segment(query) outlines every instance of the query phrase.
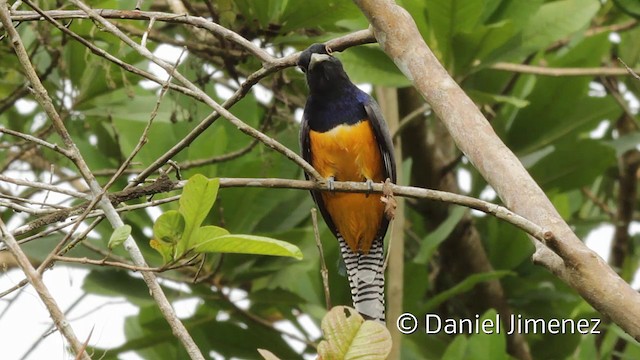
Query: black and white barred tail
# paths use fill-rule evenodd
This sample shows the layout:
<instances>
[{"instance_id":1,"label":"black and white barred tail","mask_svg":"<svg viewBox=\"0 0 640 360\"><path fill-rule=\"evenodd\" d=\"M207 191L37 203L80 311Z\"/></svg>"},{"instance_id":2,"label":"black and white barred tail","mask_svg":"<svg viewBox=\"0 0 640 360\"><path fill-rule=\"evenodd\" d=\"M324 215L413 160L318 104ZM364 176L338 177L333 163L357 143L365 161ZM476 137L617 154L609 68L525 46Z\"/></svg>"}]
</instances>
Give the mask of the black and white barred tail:
<instances>
[{"instance_id":1,"label":"black and white barred tail","mask_svg":"<svg viewBox=\"0 0 640 360\"><path fill-rule=\"evenodd\" d=\"M351 291L352 300L355 308L365 319L378 321L384 324L385 320L384 285L384 273L383 268L384 264L383 243L383 238L379 237L373 241L368 254L353 253L342 237L338 233L338 238L341 252L346 268Z\"/></svg>"}]
</instances>

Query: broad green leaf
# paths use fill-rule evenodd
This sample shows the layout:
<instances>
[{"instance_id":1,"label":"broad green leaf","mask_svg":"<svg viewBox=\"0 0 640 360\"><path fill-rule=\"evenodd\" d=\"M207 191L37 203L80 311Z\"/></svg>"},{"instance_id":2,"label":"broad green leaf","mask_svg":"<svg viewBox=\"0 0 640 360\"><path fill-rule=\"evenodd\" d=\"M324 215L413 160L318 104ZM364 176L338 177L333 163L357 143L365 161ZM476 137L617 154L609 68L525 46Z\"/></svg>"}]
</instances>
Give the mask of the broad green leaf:
<instances>
[{"instance_id":1,"label":"broad green leaf","mask_svg":"<svg viewBox=\"0 0 640 360\"><path fill-rule=\"evenodd\" d=\"M284 10L281 18L283 22L280 31L285 32L289 32L296 29L306 29L322 27L326 29L338 30L337 22L361 17L361 13L352 1L330 0L325 1L288 1Z\"/></svg>"},{"instance_id":2,"label":"broad green leaf","mask_svg":"<svg viewBox=\"0 0 640 360\"><path fill-rule=\"evenodd\" d=\"M108 243L108 249L112 249L124 243L129 236L131 232L131 226L126 224L116 228L115 228L112 234Z\"/></svg>"},{"instance_id":3,"label":"broad green leaf","mask_svg":"<svg viewBox=\"0 0 640 360\"><path fill-rule=\"evenodd\" d=\"M488 23L495 23L508 20L519 29L521 29L527 25L533 14L536 13L544 2L544 0L528 0L526 1L502 1L496 10L491 15L487 22Z\"/></svg>"},{"instance_id":4,"label":"broad green leaf","mask_svg":"<svg viewBox=\"0 0 640 360\"><path fill-rule=\"evenodd\" d=\"M534 246L527 237L524 231L504 221L492 217L477 225L479 231L483 234L483 238L487 254L495 270L514 270L524 262L530 262L530 258L534 250Z\"/></svg>"},{"instance_id":5,"label":"broad green leaf","mask_svg":"<svg viewBox=\"0 0 640 360\"><path fill-rule=\"evenodd\" d=\"M621 39L620 43L624 44L618 48L619 53L618 55L620 59L624 61L627 65L633 69L638 69L638 65L640 61L640 42L636 41L640 35L640 27L636 26L635 28L619 33ZM634 84L638 83L637 79L629 77L626 83L630 84ZM633 86L629 89L632 90Z\"/></svg>"},{"instance_id":6,"label":"broad green leaf","mask_svg":"<svg viewBox=\"0 0 640 360\"><path fill-rule=\"evenodd\" d=\"M207 226L203 226L198 228L193 232L192 239L192 246L195 247L203 243L212 239L227 235L229 235L229 231L223 228L216 226L211 225Z\"/></svg>"},{"instance_id":7,"label":"broad green leaf","mask_svg":"<svg viewBox=\"0 0 640 360\"><path fill-rule=\"evenodd\" d=\"M600 2L596 0L562 0L544 3L539 9L539 11L532 15L527 26L523 29L522 44L522 51L517 52L525 54L539 50L548 46L555 41L565 38L588 26L591 20L600 8Z\"/></svg>"},{"instance_id":8,"label":"broad green leaf","mask_svg":"<svg viewBox=\"0 0 640 360\"><path fill-rule=\"evenodd\" d=\"M442 360L454 360L465 359L465 355L467 350L467 344L468 342L466 336L462 335L457 335L454 339L449 345L446 350L442 357Z\"/></svg>"},{"instance_id":9,"label":"broad green leaf","mask_svg":"<svg viewBox=\"0 0 640 360\"><path fill-rule=\"evenodd\" d=\"M518 111L516 116L508 131L506 141L508 146L521 156L563 139L576 139L582 134L589 131L604 119L615 119L621 113L621 109L612 97L590 97L588 91L591 78L587 77L561 77L557 78L541 77L536 80L534 90L526 98L530 105ZM607 53L611 46L606 36L598 35L584 40L562 56L554 59L549 65L555 67L578 66L599 66L599 57Z\"/></svg>"},{"instance_id":10,"label":"broad green leaf","mask_svg":"<svg viewBox=\"0 0 640 360\"><path fill-rule=\"evenodd\" d=\"M375 321L366 321L352 308L341 306L337 306L332 308L322 320L321 327L325 338L318 346L318 356L324 360L343 359L347 360L354 359L362 359L381 360L386 359L391 349L391 336L385 326Z\"/></svg>"},{"instance_id":11,"label":"broad green leaf","mask_svg":"<svg viewBox=\"0 0 640 360\"><path fill-rule=\"evenodd\" d=\"M607 168L616 164L615 151L610 147L597 140L586 139L573 142L564 142L557 145L554 151L539 161L530 169L530 173L542 188L546 190L556 189L563 191L590 184L593 180L604 173Z\"/></svg>"},{"instance_id":12,"label":"broad green leaf","mask_svg":"<svg viewBox=\"0 0 640 360\"><path fill-rule=\"evenodd\" d=\"M420 248L414 259L414 263L427 264L434 252L443 241L448 237L467 211L467 208L460 206L453 207L451 212L447 219L443 222L421 242Z\"/></svg>"},{"instance_id":13,"label":"broad green leaf","mask_svg":"<svg viewBox=\"0 0 640 360\"><path fill-rule=\"evenodd\" d=\"M179 242L183 234L185 227L185 221L183 216L176 210L169 210L158 217L153 226L154 238L166 243L174 245Z\"/></svg>"},{"instance_id":14,"label":"broad green leaf","mask_svg":"<svg viewBox=\"0 0 640 360\"><path fill-rule=\"evenodd\" d=\"M480 331L470 337L467 343L467 355L464 359L475 360L482 360L486 359L497 360L509 360L511 358L507 352L506 333L506 326L505 322L509 320L505 319L501 319L496 315L497 313L495 309L490 309L481 316L479 321L481 325L485 320L489 320L495 325L496 321L502 321L500 334L495 332L491 334ZM501 330L505 328L505 332Z\"/></svg>"},{"instance_id":15,"label":"broad green leaf","mask_svg":"<svg viewBox=\"0 0 640 360\"><path fill-rule=\"evenodd\" d=\"M515 97L496 94L492 94L479 91L475 90L471 90L466 93L477 103L484 104L496 104L501 103L508 104L512 105L517 108L523 108L529 105L529 101Z\"/></svg>"},{"instance_id":16,"label":"broad green leaf","mask_svg":"<svg viewBox=\"0 0 640 360\"><path fill-rule=\"evenodd\" d=\"M484 0L433 0L426 3L429 22L432 26L433 32L437 41L437 46L441 53L443 62L448 69L455 60L453 57L453 39L456 34L462 32L470 32L476 27L483 13L484 5Z\"/></svg>"},{"instance_id":17,"label":"broad green leaf","mask_svg":"<svg viewBox=\"0 0 640 360\"><path fill-rule=\"evenodd\" d=\"M451 288L444 291L436 295L424 303L422 307L423 312L429 312L445 301L457 295L471 290L476 284L487 281L499 279L508 275L514 275L513 271L493 271L491 272L474 274L469 276L462 281Z\"/></svg>"},{"instance_id":18,"label":"broad green leaf","mask_svg":"<svg viewBox=\"0 0 640 360\"><path fill-rule=\"evenodd\" d=\"M182 238L178 246L178 256L182 255L186 250L191 248L193 231L201 225L211 209L215 201L219 186L219 179L208 180L204 175L196 174L189 179L184 187L182 195L179 201L180 206L179 211L184 216L185 224L185 230Z\"/></svg>"},{"instance_id":19,"label":"broad green leaf","mask_svg":"<svg viewBox=\"0 0 640 360\"><path fill-rule=\"evenodd\" d=\"M376 45L374 46L361 46L351 48L339 56L344 65L345 70L353 82L358 83L370 83L376 85L402 87L412 84L400 71L389 57Z\"/></svg>"},{"instance_id":20,"label":"broad green leaf","mask_svg":"<svg viewBox=\"0 0 640 360\"><path fill-rule=\"evenodd\" d=\"M140 277L137 278L132 276L126 271L109 269L105 270L96 270L92 271L83 279L82 290L88 293L110 297L120 298L125 297L130 302L137 306L155 305L153 298L149 295L149 291L144 282ZM163 287L165 294L171 298L179 296L180 292L173 289Z\"/></svg>"},{"instance_id":21,"label":"broad green leaf","mask_svg":"<svg viewBox=\"0 0 640 360\"><path fill-rule=\"evenodd\" d=\"M599 352L595 342L597 338L596 336L583 336L577 351L576 355L573 359L580 360L590 360L598 358L603 354Z\"/></svg>"},{"instance_id":22,"label":"broad green leaf","mask_svg":"<svg viewBox=\"0 0 640 360\"><path fill-rule=\"evenodd\" d=\"M613 0L613 3L619 8L626 13L639 20L640 16L640 1L636 0Z\"/></svg>"},{"instance_id":23,"label":"broad green leaf","mask_svg":"<svg viewBox=\"0 0 640 360\"><path fill-rule=\"evenodd\" d=\"M282 256L292 257L299 260L303 258L302 253L298 247L292 244L282 241L266 237L240 234L233 234L220 236L207 240L202 240L195 248L195 252L206 253L233 253L248 254Z\"/></svg>"},{"instance_id":24,"label":"broad green leaf","mask_svg":"<svg viewBox=\"0 0 640 360\"><path fill-rule=\"evenodd\" d=\"M455 50L454 67L454 75L459 76L465 75L473 66L476 69L489 66L500 58L501 55L505 53L506 49L511 49L511 41L516 31L514 26L511 21L502 21L502 22L485 26L479 26L468 32L463 32L455 35L452 41Z\"/></svg>"}]
</instances>

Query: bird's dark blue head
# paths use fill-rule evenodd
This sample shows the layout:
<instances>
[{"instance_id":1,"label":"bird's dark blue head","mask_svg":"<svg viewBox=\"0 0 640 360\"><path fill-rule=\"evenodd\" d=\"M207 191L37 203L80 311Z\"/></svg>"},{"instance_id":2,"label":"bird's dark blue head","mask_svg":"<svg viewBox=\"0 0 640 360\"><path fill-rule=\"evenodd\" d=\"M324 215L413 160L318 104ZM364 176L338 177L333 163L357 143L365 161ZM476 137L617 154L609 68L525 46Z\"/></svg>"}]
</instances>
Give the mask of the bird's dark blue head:
<instances>
[{"instance_id":1,"label":"bird's dark blue head","mask_svg":"<svg viewBox=\"0 0 640 360\"><path fill-rule=\"evenodd\" d=\"M311 93L321 94L325 94L333 92L344 84L352 84L344 70L341 62L336 58L332 56L325 44L313 44L301 53L297 64L306 75L307 82Z\"/></svg>"}]
</instances>

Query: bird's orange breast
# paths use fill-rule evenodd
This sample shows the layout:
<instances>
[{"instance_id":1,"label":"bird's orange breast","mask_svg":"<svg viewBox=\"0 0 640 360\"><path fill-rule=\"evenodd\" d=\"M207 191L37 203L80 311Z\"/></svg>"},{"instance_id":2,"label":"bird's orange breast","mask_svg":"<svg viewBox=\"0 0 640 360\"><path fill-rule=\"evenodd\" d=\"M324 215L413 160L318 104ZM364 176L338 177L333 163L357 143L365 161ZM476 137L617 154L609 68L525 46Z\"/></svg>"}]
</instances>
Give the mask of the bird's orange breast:
<instances>
[{"instance_id":1,"label":"bird's orange breast","mask_svg":"<svg viewBox=\"0 0 640 360\"><path fill-rule=\"evenodd\" d=\"M310 131L311 164L324 178L333 176L336 181L356 181L361 182L369 179L375 182L384 182L384 166L378 145L373 130L369 121L365 120L353 125L341 125L323 133ZM325 207L338 231L343 237L353 252L367 253L380 227L384 214L384 206L379 196L362 194L321 192L322 197Z\"/></svg>"}]
</instances>

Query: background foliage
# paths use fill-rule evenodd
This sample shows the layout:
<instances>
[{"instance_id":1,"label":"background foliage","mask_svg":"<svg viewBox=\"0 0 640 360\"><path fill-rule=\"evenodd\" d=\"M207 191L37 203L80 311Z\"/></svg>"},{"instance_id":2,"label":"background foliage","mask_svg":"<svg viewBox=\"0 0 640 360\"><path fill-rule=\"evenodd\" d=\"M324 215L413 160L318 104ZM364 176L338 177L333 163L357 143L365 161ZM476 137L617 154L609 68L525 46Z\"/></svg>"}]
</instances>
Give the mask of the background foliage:
<instances>
[{"instance_id":1,"label":"background foliage","mask_svg":"<svg viewBox=\"0 0 640 360\"><path fill-rule=\"evenodd\" d=\"M596 241L612 241L613 253L609 260L625 280L632 281L638 265L640 239L630 226L637 217L638 109L640 82L630 77L600 75L578 76L547 76L499 69L502 63L539 65L551 68L619 68L618 57L634 69L640 64L640 15L634 1L561 0L557 1L461 0L399 1L413 16L423 36L449 72L480 107L504 142L517 154L563 216L583 239L604 225L615 229ZM317 325L326 312L319 270L320 264L310 219L311 198L304 190L222 189L204 224L220 226L233 233L261 235L292 242L302 250L304 260L231 254L208 255L195 284L193 280L199 264L160 275L183 286L166 287L171 300L200 299L194 314L183 321L203 352L251 359L260 357L255 348L265 348L286 360L316 353L311 345L298 353L272 324L286 320L307 335L299 316L306 313ZM499 279L512 312L534 318L588 318L600 316L571 289L530 260L534 248L523 233L498 220L442 204L409 202L403 227L406 234L404 297L403 309L420 317L432 312L447 317L491 316L493 310L474 303L474 291L488 280ZM136 145L158 98L159 88L93 54L45 22L26 22L17 27L36 67L90 168L98 174L110 175ZM205 1L185 1L191 14L208 17L280 56L369 26L352 2L328 0L216 1L211 15ZM185 179L197 173L210 177L261 177L302 178L302 171L278 153L258 144L221 118L175 158ZM156 22L147 45L151 51L171 45L187 47L179 70L221 102L260 64L249 52L213 35L201 42L188 26ZM146 359L174 359L186 357L137 275L120 269L91 266L82 288L89 293L124 297L141 310L125 322L126 344L114 349L94 349L108 360L132 349ZM427 109L401 132L405 160L403 170L408 184L453 190L456 178L470 178L458 191L500 202L473 168L458 152ZM271 75L231 109L236 116L297 151L298 121L306 92L303 74L293 68ZM525 335L534 359L638 358L640 347L614 325L604 325L600 336L532 334ZM0 42L0 125L54 142L60 142L39 108L28 106L32 100L7 39ZM212 111L206 105L171 90L164 96L146 143L128 173L144 168L164 153ZM403 337L402 359L509 358L505 335L427 335L420 331ZM72 165L58 154L2 134L0 168L3 174L49 181L52 168L54 182L84 190ZM423 105L406 80L377 45L366 45L337 54L354 82L399 89L400 113L406 115ZM453 261L447 254L451 241L467 236L462 226L478 233L493 271L479 274L459 263L457 272L449 272ZM74 20L69 28L101 48L138 67L148 68L146 60L89 20ZM148 245L156 212L141 210L126 212L124 217L150 265L160 266L163 258ZM320 224L333 304L350 304L346 279L336 273L339 253L330 232ZM70 256L100 258L95 249L106 251L112 228L103 222ZM64 234L57 231L23 245L35 263L42 260ZM36 218L0 207L1 219L15 227ZM145 21L116 21L122 29L139 37L149 26ZM43 195L0 183L0 196L38 197ZM228 298L229 289L242 289L251 304L245 311ZM93 8L131 9L131 1L92 1ZM146 1L142 10L172 11L163 1ZM246 148L247 152L222 162L218 157ZM163 212L179 209L178 201L157 207ZM431 152L417 152L416 136ZM123 176L111 189L123 189L128 180ZM59 8L55 1L43 1L43 8ZM112 255L127 257L120 247ZM155 200L177 194L156 195ZM424 169L445 171L426 174Z\"/></svg>"}]
</instances>

